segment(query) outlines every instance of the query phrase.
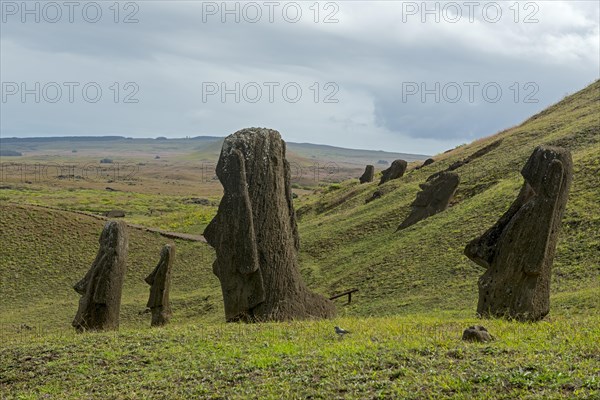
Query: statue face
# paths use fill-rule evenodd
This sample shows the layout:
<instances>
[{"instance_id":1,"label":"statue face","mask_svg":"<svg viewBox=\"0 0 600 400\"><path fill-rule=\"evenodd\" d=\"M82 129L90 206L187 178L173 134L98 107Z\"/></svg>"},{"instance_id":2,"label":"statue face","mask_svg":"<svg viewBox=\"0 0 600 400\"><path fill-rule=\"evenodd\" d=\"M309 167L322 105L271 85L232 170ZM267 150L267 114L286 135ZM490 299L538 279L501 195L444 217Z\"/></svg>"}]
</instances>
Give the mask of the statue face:
<instances>
[{"instance_id":1,"label":"statue face","mask_svg":"<svg viewBox=\"0 0 600 400\"><path fill-rule=\"evenodd\" d=\"M425 207L428 205L429 201L428 202L431 192L431 184L427 183L420 185L421 191L417 193L415 200L413 202L413 206L416 207Z\"/></svg>"},{"instance_id":2,"label":"statue face","mask_svg":"<svg viewBox=\"0 0 600 400\"><path fill-rule=\"evenodd\" d=\"M108 248L114 248L117 246L119 238L119 231L118 222L111 221L106 223L105 227L102 232L100 239L100 243L105 245Z\"/></svg>"},{"instance_id":3,"label":"statue face","mask_svg":"<svg viewBox=\"0 0 600 400\"><path fill-rule=\"evenodd\" d=\"M439 205L447 203L448 199L448 192L452 190L458 186L459 178L453 175L443 175L438 178L420 185L421 191L417 193L416 198L412 205L415 207L432 207L437 208Z\"/></svg>"},{"instance_id":4,"label":"statue face","mask_svg":"<svg viewBox=\"0 0 600 400\"><path fill-rule=\"evenodd\" d=\"M246 178L244 157L240 150L236 149L231 149L231 151L225 156L220 157L217 167L217 175L226 192L229 193L233 193L238 192L240 185L246 185Z\"/></svg>"},{"instance_id":5,"label":"statue face","mask_svg":"<svg viewBox=\"0 0 600 400\"><path fill-rule=\"evenodd\" d=\"M550 168L554 160L561 161L560 154L548 149L538 148L534 152L525 165L521 173L527 183L537 195L545 195L547 191L545 189L549 183L550 176Z\"/></svg>"},{"instance_id":6,"label":"statue face","mask_svg":"<svg viewBox=\"0 0 600 400\"><path fill-rule=\"evenodd\" d=\"M167 245L162 248L160 256L161 260L161 261L167 258L169 254L171 247L170 245Z\"/></svg>"}]
</instances>

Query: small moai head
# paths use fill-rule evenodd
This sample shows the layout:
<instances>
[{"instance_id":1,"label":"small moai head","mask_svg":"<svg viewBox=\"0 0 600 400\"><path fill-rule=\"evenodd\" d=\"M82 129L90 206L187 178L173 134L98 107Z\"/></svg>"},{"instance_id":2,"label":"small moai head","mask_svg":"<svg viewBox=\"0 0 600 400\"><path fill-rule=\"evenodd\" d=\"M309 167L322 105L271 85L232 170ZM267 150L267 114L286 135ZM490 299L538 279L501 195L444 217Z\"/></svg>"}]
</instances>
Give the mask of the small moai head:
<instances>
[{"instance_id":1,"label":"small moai head","mask_svg":"<svg viewBox=\"0 0 600 400\"><path fill-rule=\"evenodd\" d=\"M108 249L116 249L119 245L119 241L123 240L123 236L120 231L120 224L116 221L108 221L104 226L104 227L99 238L99 243L101 248Z\"/></svg>"},{"instance_id":2,"label":"small moai head","mask_svg":"<svg viewBox=\"0 0 600 400\"><path fill-rule=\"evenodd\" d=\"M572 159L570 153L564 149L554 147L538 146L534 151L526 163L521 172L526 182L533 190L537 196L551 197L559 195L563 182L571 181L569 171L572 171Z\"/></svg>"},{"instance_id":3,"label":"small moai head","mask_svg":"<svg viewBox=\"0 0 600 400\"><path fill-rule=\"evenodd\" d=\"M374 177L374 166L372 165L367 165L363 174L359 179L360 183L365 183L372 182Z\"/></svg>"},{"instance_id":4,"label":"small moai head","mask_svg":"<svg viewBox=\"0 0 600 400\"><path fill-rule=\"evenodd\" d=\"M441 209L445 209L450 201L460 182L460 178L458 174L450 172L445 172L436 179L426 182L426 184L421 186L424 190L417 195L417 202L420 194L421 196L422 194L421 201L426 200L423 205L436 210Z\"/></svg>"}]
</instances>

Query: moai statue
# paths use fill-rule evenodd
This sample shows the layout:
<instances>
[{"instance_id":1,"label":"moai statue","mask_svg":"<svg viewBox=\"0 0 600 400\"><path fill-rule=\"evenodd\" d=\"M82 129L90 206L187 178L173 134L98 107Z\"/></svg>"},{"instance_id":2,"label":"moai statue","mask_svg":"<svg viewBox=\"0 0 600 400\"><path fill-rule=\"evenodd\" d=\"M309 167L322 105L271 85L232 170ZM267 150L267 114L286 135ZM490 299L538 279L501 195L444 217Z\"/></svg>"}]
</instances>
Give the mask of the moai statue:
<instances>
[{"instance_id":1,"label":"moai statue","mask_svg":"<svg viewBox=\"0 0 600 400\"><path fill-rule=\"evenodd\" d=\"M372 182L374 178L374 166L372 165L367 165L363 174L359 179L360 183L365 183Z\"/></svg>"},{"instance_id":2,"label":"moai statue","mask_svg":"<svg viewBox=\"0 0 600 400\"><path fill-rule=\"evenodd\" d=\"M416 198L411 205L411 212L396 230L401 230L413 225L422 220L447 209L449 203L457 189L460 179L456 173L450 172L443 172L439 174L429 177L425 183L420 185L421 191L417 194Z\"/></svg>"},{"instance_id":3,"label":"moai statue","mask_svg":"<svg viewBox=\"0 0 600 400\"><path fill-rule=\"evenodd\" d=\"M225 139L217 166L217 175L224 188L224 193L216 216L206 228L204 235L208 242L216 251L216 260L213 265L213 270L221 284L227 321L244 321L248 322L270 320L278 321L295 319L332 317L335 313L335 306L329 300L308 290L299 274L297 253L299 248L299 241L290 183L290 167L285 157L285 144L278 131L262 128L250 128L236 132Z\"/></svg>"},{"instance_id":4,"label":"moai statue","mask_svg":"<svg viewBox=\"0 0 600 400\"><path fill-rule=\"evenodd\" d=\"M146 306L151 310L152 316L151 326L162 326L168 323L172 315L170 306L169 297L171 278L171 270L175 257L175 244L167 244L162 249L160 255L160 261L150 275L144 281L151 286L150 291L149 299Z\"/></svg>"},{"instance_id":5,"label":"moai statue","mask_svg":"<svg viewBox=\"0 0 600 400\"><path fill-rule=\"evenodd\" d=\"M485 317L503 317L526 321L535 321L541 319L549 313L549 303L551 270L561 222L566 206L573 170L571 155L567 149L539 146L533 152L521 172L525 181L518 196L509 209L492 228L468 244L465 249L466 256L487 270L479 279L479 298L477 310L478 314Z\"/></svg>"},{"instance_id":6,"label":"moai statue","mask_svg":"<svg viewBox=\"0 0 600 400\"><path fill-rule=\"evenodd\" d=\"M423 164L415 168L417 170L432 164L436 161L432 158L427 158L423 163Z\"/></svg>"},{"instance_id":7,"label":"moai statue","mask_svg":"<svg viewBox=\"0 0 600 400\"><path fill-rule=\"evenodd\" d=\"M407 161L399 159L392 162L390 167L383 171L381 179L379 185L381 185L391 180L399 178L403 176L407 168Z\"/></svg>"},{"instance_id":8,"label":"moai statue","mask_svg":"<svg viewBox=\"0 0 600 400\"><path fill-rule=\"evenodd\" d=\"M434 163L436 161L432 158L429 158L425 160L421 167L424 167Z\"/></svg>"},{"instance_id":9,"label":"moai statue","mask_svg":"<svg viewBox=\"0 0 600 400\"><path fill-rule=\"evenodd\" d=\"M95 259L86 275L74 286L74 290L81 295L78 311L72 323L77 331L96 330L106 330L119 329L119 315L123 282L126 271L126 263L128 247L128 239L125 222L110 221L105 224L99 240L100 247Z\"/></svg>"}]
</instances>

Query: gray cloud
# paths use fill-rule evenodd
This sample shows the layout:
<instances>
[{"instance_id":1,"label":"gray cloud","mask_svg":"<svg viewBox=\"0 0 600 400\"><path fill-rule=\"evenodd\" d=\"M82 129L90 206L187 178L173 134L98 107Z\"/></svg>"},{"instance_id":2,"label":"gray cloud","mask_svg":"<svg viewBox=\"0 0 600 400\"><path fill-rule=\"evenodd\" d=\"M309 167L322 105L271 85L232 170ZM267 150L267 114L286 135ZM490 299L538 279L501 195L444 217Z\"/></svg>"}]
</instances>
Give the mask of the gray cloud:
<instances>
[{"instance_id":1,"label":"gray cloud","mask_svg":"<svg viewBox=\"0 0 600 400\"><path fill-rule=\"evenodd\" d=\"M30 89L34 83L95 82L102 88L102 100L92 104L77 96L74 101L34 102L29 94L24 104L16 94L2 103L1 136L76 135L120 134L127 136L148 136L225 135L246 126L269 126L280 130L288 140L354 147L432 153L509 127L598 78L600 63L598 4L594 2L535 2L537 23L516 23L508 3L502 3L503 19L492 24L478 14L473 24L463 18L456 23L430 21L422 23L419 15L402 16L403 2L338 2L337 24L314 23L310 3L301 3L303 15L298 24L287 23L278 13L273 24L264 19L257 23L221 23L217 15L203 22L201 2L137 2L139 24L113 23L109 2L102 3L103 19L93 25L76 16L74 23L21 23L18 16L6 15L1 27L1 82L25 82ZM223 103L217 94L203 101L202 91L204 82L226 82L228 88L256 81L264 91L261 102L236 101L230 94ZM450 89L437 103L431 93L422 102L420 93L403 96L411 82L431 88L437 83ZM294 104L283 99L280 87L289 82L299 83L303 97ZM488 82L496 82L504 91L498 102L489 102L482 95L480 88ZM138 103L124 103L126 82L136 83ZM336 103L323 103L324 96L333 92L323 86L330 81L337 84ZM530 81L537 85L536 103L525 103L524 96L533 91L523 86ZM268 89L263 82L279 82L273 103L267 100ZM454 97L452 81L464 88L460 99L452 104L447 97ZM473 101L469 101L465 82L479 82ZM514 102L515 82L519 84L519 100ZM318 103L313 100L316 81L319 89ZM522 21L528 10L521 8L519 17ZM114 82L120 87L116 104ZM321 20L328 11L321 9Z\"/></svg>"}]
</instances>

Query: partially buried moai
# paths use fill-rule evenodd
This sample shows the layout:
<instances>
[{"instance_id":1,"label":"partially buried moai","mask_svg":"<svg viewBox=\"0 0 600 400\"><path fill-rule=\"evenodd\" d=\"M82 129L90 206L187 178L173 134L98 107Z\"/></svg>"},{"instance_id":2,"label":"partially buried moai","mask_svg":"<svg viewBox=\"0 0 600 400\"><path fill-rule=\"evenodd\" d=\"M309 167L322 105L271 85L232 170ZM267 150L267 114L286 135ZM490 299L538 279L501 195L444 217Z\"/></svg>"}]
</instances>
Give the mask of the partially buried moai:
<instances>
[{"instance_id":1,"label":"partially buried moai","mask_svg":"<svg viewBox=\"0 0 600 400\"><path fill-rule=\"evenodd\" d=\"M373 181L374 177L374 166L372 165L366 165L365 170L363 174L359 179L360 184L364 183L368 183Z\"/></svg>"},{"instance_id":2,"label":"partially buried moai","mask_svg":"<svg viewBox=\"0 0 600 400\"><path fill-rule=\"evenodd\" d=\"M77 331L118 329L122 289L126 266L128 246L128 239L125 222L110 221L105 224L99 240L100 247L95 259L86 275L74 286L74 290L81 295L78 311L72 323Z\"/></svg>"},{"instance_id":3,"label":"partially buried moai","mask_svg":"<svg viewBox=\"0 0 600 400\"><path fill-rule=\"evenodd\" d=\"M299 241L290 183L290 167L285 157L285 144L278 131L262 128L250 128L236 132L225 139L215 173L225 189L217 214L207 227L204 234L208 242L216 251L216 260L213 265L213 271L219 279L221 284L227 321L246 321L283 320L332 317L335 313L334 303L308 290L300 276L298 258Z\"/></svg>"},{"instance_id":4,"label":"partially buried moai","mask_svg":"<svg viewBox=\"0 0 600 400\"><path fill-rule=\"evenodd\" d=\"M379 185L381 185L391 180L397 179L403 176L406 171L407 167L407 161L399 159L392 162L390 167L383 171L382 170L382 175L380 180Z\"/></svg>"},{"instance_id":5,"label":"partially buried moai","mask_svg":"<svg viewBox=\"0 0 600 400\"><path fill-rule=\"evenodd\" d=\"M492 317L503 317L527 321L539 320L549 313L551 271L561 222L565 209L572 177L572 160L569 150L561 148L539 146L533 152L521 172L525 181L518 196L509 209L492 228L466 246L465 253L470 259L488 270L479 278L479 298L477 311L481 316Z\"/></svg>"},{"instance_id":6,"label":"partially buried moai","mask_svg":"<svg viewBox=\"0 0 600 400\"><path fill-rule=\"evenodd\" d=\"M145 282L151 285L149 299L146 306L151 310L152 316L151 326L162 326L167 324L171 317L171 311L169 297L171 278L171 271L175 256L175 244L167 244L161 250L159 262L151 274L146 277Z\"/></svg>"},{"instance_id":7,"label":"partially buried moai","mask_svg":"<svg viewBox=\"0 0 600 400\"><path fill-rule=\"evenodd\" d=\"M421 191L417 193L416 198L411 204L411 212L399 226L396 231L402 230L417 223L418 222L447 209L451 200L455 193L460 182L458 174L451 172L441 172L443 173L431 175L426 182L420 185Z\"/></svg>"}]
</instances>

